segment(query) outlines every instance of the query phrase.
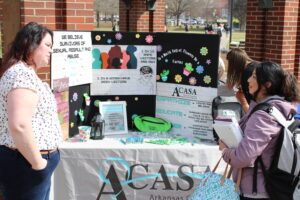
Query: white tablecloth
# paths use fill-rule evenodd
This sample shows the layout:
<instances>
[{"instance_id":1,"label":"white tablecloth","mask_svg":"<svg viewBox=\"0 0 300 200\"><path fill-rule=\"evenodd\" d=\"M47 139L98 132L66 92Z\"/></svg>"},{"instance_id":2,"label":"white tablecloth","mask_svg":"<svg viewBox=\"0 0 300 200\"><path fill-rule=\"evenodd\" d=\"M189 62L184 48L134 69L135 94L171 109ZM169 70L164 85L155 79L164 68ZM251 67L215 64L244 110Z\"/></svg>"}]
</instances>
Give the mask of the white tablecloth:
<instances>
[{"instance_id":1,"label":"white tablecloth","mask_svg":"<svg viewBox=\"0 0 300 200\"><path fill-rule=\"evenodd\" d=\"M75 143L65 142L60 146L61 160L54 174L53 186L54 190L54 200L89 200L106 199L129 200L156 200L154 199L186 200L200 182L201 178L200 174L214 166L221 155L216 144L193 144L189 143L185 144L160 145L144 143L140 144L124 144L113 138L106 138L103 140L92 140L82 143Z\"/></svg>"}]
</instances>

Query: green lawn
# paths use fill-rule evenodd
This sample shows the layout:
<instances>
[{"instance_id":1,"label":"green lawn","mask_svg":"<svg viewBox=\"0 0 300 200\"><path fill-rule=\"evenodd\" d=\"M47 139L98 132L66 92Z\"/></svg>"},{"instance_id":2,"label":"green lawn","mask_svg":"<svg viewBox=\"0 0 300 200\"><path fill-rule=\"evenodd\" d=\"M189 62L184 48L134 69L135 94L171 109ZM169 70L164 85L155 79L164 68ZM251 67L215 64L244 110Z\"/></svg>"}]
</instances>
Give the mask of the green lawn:
<instances>
[{"instance_id":1,"label":"green lawn","mask_svg":"<svg viewBox=\"0 0 300 200\"><path fill-rule=\"evenodd\" d=\"M204 26L196 25L192 25L194 26L189 26L189 32L198 33L204 33ZM169 33L170 32L184 32L185 34L185 29L183 25L179 26L168 26L167 28Z\"/></svg>"},{"instance_id":2,"label":"green lawn","mask_svg":"<svg viewBox=\"0 0 300 200\"><path fill-rule=\"evenodd\" d=\"M107 21L107 22L101 21L99 25L99 27L97 27L97 23L95 23L94 27L94 31L112 31L112 23L109 21Z\"/></svg>"},{"instance_id":3,"label":"green lawn","mask_svg":"<svg viewBox=\"0 0 300 200\"><path fill-rule=\"evenodd\" d=\"M232 35L232 41L237 42L241 41L245 41L245 32L235 31L234 31Z\"/></svg>"},{"instance_id":4,"label":"green lawn","mask_svg":"<svg viewBox=\"0 0 300 200\"><path fill-rule=\"evenodd\" d=\"M237 31L233 31L232 34L232 42L246 41L245 40L245 32ZM204 34L204 26L198 25L192 25L194 26L189 26L189 32L198 33ZM168 26L168 31L171 32L180 32L185 33L184 26L182 25L180 26Z\"/></svg>"}]
</instances>

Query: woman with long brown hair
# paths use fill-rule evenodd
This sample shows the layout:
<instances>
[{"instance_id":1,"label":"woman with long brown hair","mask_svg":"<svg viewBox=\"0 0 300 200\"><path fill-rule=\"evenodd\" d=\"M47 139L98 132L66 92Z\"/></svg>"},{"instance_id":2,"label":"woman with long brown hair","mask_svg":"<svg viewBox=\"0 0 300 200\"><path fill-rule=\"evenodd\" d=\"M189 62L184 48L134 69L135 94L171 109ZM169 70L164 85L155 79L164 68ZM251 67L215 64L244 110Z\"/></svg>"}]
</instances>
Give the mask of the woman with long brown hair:
<instances>
[{"instance_id":1,"label":"woman with long brown hair","mask_svg":"<svg viewBox=\"0 0 300 200\"><path fill-rule=\"evenodd\" d=\"M233 48L227 55L228 64L227 75L227 79L226 81L228 89L232 90L237 89L236 96L240 101L242 105L244 112L247 112L249 108L249 104L252 97L249 93L247 80L252 74L254 68L253 64L256 62L254 60L250 58L244 50L237 48Z\"/></svg>"},{"instance_id":2,"label":"woman with long brown hair","mask_svg":"<svg viewBox=\"0 0 300 200\"><path fill-rule=\"evenodd\" d=\"M52 40L53 34L51 30L34 22L30 22L19 30L10 48L4 56L3 62L0 71L0 179L4 187L4 197L8 200L48 200L50 191L51 180L51 176L60 159L60 155L57 148L61 139L61 131L57 113L56 101L48 84L42 82L37 75L37 71L42 67L46 67L49 63L52 52Z\"/></svg>"}]
</instances>

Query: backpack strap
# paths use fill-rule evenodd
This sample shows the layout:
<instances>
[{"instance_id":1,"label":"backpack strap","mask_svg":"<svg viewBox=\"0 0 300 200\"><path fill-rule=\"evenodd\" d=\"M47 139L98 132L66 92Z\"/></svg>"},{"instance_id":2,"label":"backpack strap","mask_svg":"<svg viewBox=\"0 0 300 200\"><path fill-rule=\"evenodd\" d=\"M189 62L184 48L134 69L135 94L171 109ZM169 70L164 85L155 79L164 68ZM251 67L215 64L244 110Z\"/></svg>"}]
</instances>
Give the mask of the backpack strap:
<instances>
[{"instance_id":1,"label":"backpack strap","mask_svg":"<svg viewBox=\"0 0 300 200\"><path fill-rule=\"evenodd\" d=\"M257 194L257 179L258 165L258 159L256 159L254 164L253 175L252 180L253 178L252 192L253 194Z\"/></svg>"},{"instance_id":2,"label":"backpack strap","mask_svg":"<svg viewBox=\"0 0 300 200\"><path fill-rule=\"evenodd\" d=\"M255 112L259 110L262 110L268 113L270 113L271 109L272 109L272 105L266 102L262 102L264 103L260 103L255 106L251 111L248 116L249 119L251 115Z\"/></svg>"},{"instance_id":3,"label":"backpack strap","mask_svg":"<svg viewBox=\"0 0 300 200\"><path fill-rule=\"evenodd\" d=\"M261 167L263 174L266 179L267 175L267 172L261 156L258 156L256 160L255 161L254 167L253 178L252 192L253 194L257 194L257 178L258 166L258 162L261 166Z\"/></svg>"},{"instance_id":4,"label":"backpack strap","mask_svg":"<svg viewBox=\"0 0 300 200\"><path fill-rule=\"evenodd\" d=\"M258 110L262 110L268 113L275 118L277 122L285 128L288 128L291 123L288 123L287 119L284 116L276 107L266 102L258 104L253 108L253 109L249 115L248 118L256 111ZM257 157L254 164L253 179L252 191L255 195L257 192L257 181L258 163L262 166L261 167L262 171L265 178L267 177L267 172L261 156L261 155Z\"/></svg>"},{"instance_id":5,"label":"backpack strap","mask_svg":"<svg viewBox=\"0 0 300 200\"><path fill-rule=\"evenodd\" d=\"M255 160L254 167L253 175L252 180L253 178L252 192L253 194L257 194L257 178L258 166L258 162L261 161L261 156L260 156ZM271 109L272 109L272 105L266 102L262 103L260 103L255 106L252 110L248 116L248 120L249 119L251 115L255 112L259 110L262 110L268 113L270 113ZM264 167L262 163L260 163L263 167L261 168L265 168Z\"/></svg>"},{"instance_id":6,"label":"backpack strap","mask_svg":"<svg viewBox=\"0 0 300 200\"><path fill-rule=\"evenodd\" d=\"M290 125L287 120L281 112L282 111L279 111L275 106L271 106L273 107L271 108L269 114L275 118L277 122L283 126L283 127L288 128L289 124Z\"/></svg>"}]
</instances>

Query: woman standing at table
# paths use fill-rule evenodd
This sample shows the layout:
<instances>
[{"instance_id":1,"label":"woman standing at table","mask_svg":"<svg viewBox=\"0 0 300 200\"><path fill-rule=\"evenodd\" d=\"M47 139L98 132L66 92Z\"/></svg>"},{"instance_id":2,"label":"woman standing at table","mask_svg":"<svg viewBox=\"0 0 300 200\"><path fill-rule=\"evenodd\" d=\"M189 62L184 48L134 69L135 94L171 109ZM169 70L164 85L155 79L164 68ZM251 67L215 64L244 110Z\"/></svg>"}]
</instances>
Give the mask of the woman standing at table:
<instances>
[{"instance_id":1,"label":"woman standing at table","mask_svg":"<svg viewBox=\"0 0 300 200\"><path fill-rule=\"evenodd\" d=\"M241 181L241 189L242 195L241 200L269 200L269 196L265 187L265 180L260 164L257 173L257 191L255 191L253 184L254 164L259 155L260 155L267 170L270 167L275 151L277 143L282 127L270 114L262 110L258 110L249 115L258 103L267 102L278 109L287 119L291 111L297 111L297 101L299 101L299 91L297 83L297 80L293 74L284 71L278 64L270 62L265 62L257 64L257 65L248 81L249 85L249 91L255 101L251 101L249 112L240 120L239 124L244 133L243 138L236 148L228 148L220 139L219 144L219 149L223 151L223 159L234 168L234 179L236 182L238 168L243 168L243 171Z\"/></svg>"},{"instance_id":2,"label":"woman standing at table","mask_svg":"<svg viewBox=\"0 0 300 200\"><path fill-rule=\"evenodd\" d=\"M238 90L235 94L237 98L240 102L242 105L244 113L245 111L246 113L249 109L249 104L252 97L251 96L248 89L248 84L247 79L251 76L255 66L254 66L256 62L250 58L244 50L238 48L234 48L227 54L228 66L227 75L227 79L226 81L228 89L233 90L236 88Z\"/></svg>"},{"instance_id":3,"label":"woman standing at table","mask_svg":"<svg viewBox=\"0 0 300 200\"><path fill-rule=\"evenodd\" d=\"M56 103L54 97L48 84L42 82L36 73L39 69L48 65L52 51L52 38L53 34L51 30L34 22L27 23L27 25L20 29L6 54L5 53L0 72L0 175L0 179L4 186L4 197L8 200L48 200L50 191L51 180L51 176L59 161L60 157L57 147L61 139L61 131L58 119Z\"/></svg>"}]
</instances>

